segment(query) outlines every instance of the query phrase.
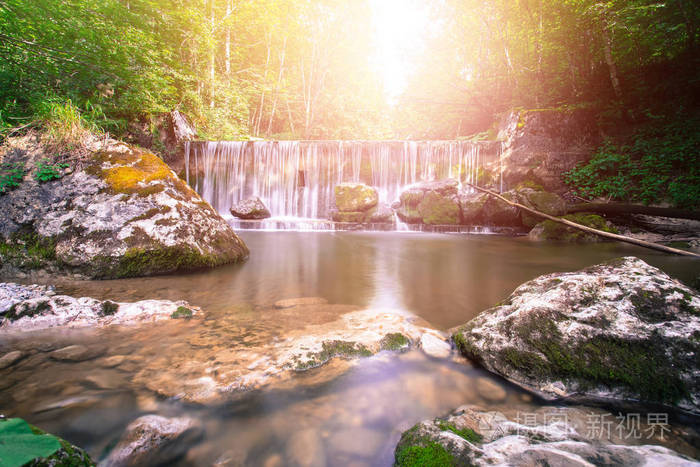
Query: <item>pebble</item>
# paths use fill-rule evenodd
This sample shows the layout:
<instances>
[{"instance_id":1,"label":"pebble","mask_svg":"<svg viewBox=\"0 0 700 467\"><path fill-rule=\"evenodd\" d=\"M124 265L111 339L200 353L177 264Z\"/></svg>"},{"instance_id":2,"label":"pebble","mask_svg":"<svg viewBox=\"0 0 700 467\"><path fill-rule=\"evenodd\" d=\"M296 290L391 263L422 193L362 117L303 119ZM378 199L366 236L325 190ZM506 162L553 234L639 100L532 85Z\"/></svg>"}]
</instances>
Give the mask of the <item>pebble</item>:
<instances>
[{"instance_id":1,"label":"pebble","mask_svg":"<svg viewBox=\"0 0 700 467\"><path fill-rule=\"evenodd\" d=\"M450 344L430 333L424 333L421 337L420 342L420 346L424 353L435 358L445 358L449 357L452 351Z\"/></svg>"},{"instance_id":2,"label":"pebble","mask_svg":"<svg viewBox=\"0 0 700 467\"><path fill-rule=\"evenodd\" d=\"M121 365L125 360L127 358L123 355L116 355L108 357L100 361L101 366L107 368L112 368Z\"/></svg>"}]
</instances>

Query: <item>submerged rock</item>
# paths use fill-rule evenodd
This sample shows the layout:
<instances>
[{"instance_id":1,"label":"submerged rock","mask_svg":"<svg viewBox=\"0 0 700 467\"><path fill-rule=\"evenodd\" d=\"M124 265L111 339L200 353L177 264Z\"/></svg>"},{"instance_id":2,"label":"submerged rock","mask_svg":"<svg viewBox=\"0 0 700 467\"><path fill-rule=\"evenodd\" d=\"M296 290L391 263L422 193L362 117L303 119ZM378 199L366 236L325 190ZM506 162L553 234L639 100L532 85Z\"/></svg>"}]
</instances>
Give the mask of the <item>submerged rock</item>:
<instances>
[{"instance_id":1,"label":"submerged rock","mask_svg":"<svg viewBox=\"0 0 700 467\"><path fill-rule=\"evenodd\" d=\"M553 240L571 242L596 242L607 241L604 237L590 233L585 232L550 220L546 220L539 223L532 229L528 235L530 239L538 241L545 240ZM620 233L613 225L600 215L589 213L577 213L564 216L562 218L585 226L612 233Z\"/></svg>"},{"instance_id":2,"label":"submerged rock","mask_svg":"<svg viewBox=\"0 0 700 467\"><path fill-rule=\"evenodd\" d=\"M148 361L143 369L134 377L134 382L164 397L174 397L190 402L211 404L235 399L246 392L272 386L277 387L298 384L303 372L333 363L315 379L314 373L302 375L306 384L319 384L319 380L326 381L328 376L337 377L353 366L358 359L372 356L383 351L403 352L410 346L417 346L425 332L437 333L423 326L417 317L407 314L381 310L357 310L353 306L326 304L302 304L287 308L275 308L270 311L270 319L287 319L295 322L325 317L314 324L300 325L281 336L260 339L241 345L231 345L222 350L220 343L221 337L205 329L188 341L197 348L189 352L166 353Z\"/></svg>"},{"instance_id":3,"label":"submerged rock","mask_svg":"<svg viewBox=\"0 0 700 467\"><path fill-rule=\"evenodd\" d=\"M117 467L159 465L166 465L176 460L185 454L193 442L202 437L204 431L201 422L186 417L170 418L154 415L146 415L135 420L128 425L120 440L104 461L100 462L100 467Z\"/></svg>"},{"instance_id":4,"label":"submerged rock","mask_svg":"<svg viewBox=\"0 0 700 467\"><path fill-rule=\"evenodd\" d=\"M424 465L472 465L477 466L500 465L558 465L575 466L610 465L616 466L647 465L690 466L699 464L667 448L653 445L620 445L589 438L590 434L579 431L569 420L576 409L558 408L555 417L532 413L537 416L534 421L510 420L500 412L488 412L476 406L462 406L446 417L421 422L403 433L395 451L395 463L397 467Z\"/></svg>"},{"instance_id":5,"label":"submerged rock","mask_svg":"<svg viewBox=\"0 0 700 467\"><path fill-rule=\"evenodd\" d=\"M0 357L0 369L4 369L9 367L13 365L24 357L24 353L20 351L12 351L5 354Z\"/></svg>"},{"instance_id":6,"label":"submerged rock","mask_svg":"<svg viewBox=\"0 0 700 467\"><path fill-rule=\"evenodd\" d=\"M659 270L634 257L625 257L571 273L558 273L541 276L518 287L504 303L485 311L454 333L453 339L462 353L486 368L547 399L564 399L620 405L660 405L700 415L700 372L698 356L700 349L700 295Z\"/></svg>"},{"instance_id":7,"label":"submerged rock","mask_svg":"<svg viewBox=\"0 0 700 467\"><path fill-rule=\"evenodd\" d=\"M4 265L19 269L47 268L56 271L76 273L93 278L118 278L170 273L212 267L245 259L248 254L248 249L219 214L183 181L158 157L141 149L112 140L95 141L85 166L55 180L40 184L28 175L18 188L4 195L0 208L0 259ZM13 149L9 158L28 160L33 153L37 160L45 156L40 142L26 138L23 147Z\"/></svg>"},{"instance_id":8,"label":"submerged rock","mask_svg":"<svg viewBox=\"0 0 700 467\"><path fill-rule=\"evenodd\" d=\"M234 206L229 209L232 215L238 218L248 220L257 220L272 217L270 212L259 197L254 197L239 202Z\"/></svg>"},{"instance_id":9,"label":"submerged rock","mask_svg":"<svg viewBox=\"0 0 700 467\"><path fill-rule=\"evenodd\" d=\"M359 183L342 183L335 186L335 202L337 207L340 212L354 212L365 211L377 205L378 201L378 194L375 188Z\"/></svg>"},{"instance_id":10,"label":"submerged rock","mask_svg":"<svg viewBox=\"0 0 700 467\"><path fill-rule=\"evenodd\" d=\"M37 286L24 286L12 283L0 283L0 299L13 304L8 308L0 308L0 330L24 331L63 326L69 327L104 326L113 324L128 325L182 317L191 317L199 312L198 308L191 306L184 301L148 300L121 303L99 300L88 297L77 298L65 295L56 295L51 288L37 288Z\"/></svg>"}]
</instances>

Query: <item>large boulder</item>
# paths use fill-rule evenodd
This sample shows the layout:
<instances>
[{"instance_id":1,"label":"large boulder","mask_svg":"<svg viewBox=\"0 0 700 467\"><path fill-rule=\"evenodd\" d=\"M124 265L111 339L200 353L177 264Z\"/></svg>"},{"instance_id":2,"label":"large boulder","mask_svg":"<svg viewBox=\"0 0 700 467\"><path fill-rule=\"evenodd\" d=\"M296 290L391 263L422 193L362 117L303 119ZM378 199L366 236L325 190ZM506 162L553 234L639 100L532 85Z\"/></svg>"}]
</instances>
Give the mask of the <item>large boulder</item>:
<instances>
[{"instance_id":1,"label":"large boulder","mask_svg":"<svg viewBox=\"0 0 700 467\"><path fill-rule=\"evenodd\" d=\"M0 283L0 331L24 331L57 327L86 327L116 325L129 325L175 319L188 319L199 315L200 310L183 301L174 302L165 300L144 300L136 302L116 302L86 297L77 298L66 295L57 295L51 287L41 286L25 286L12 283ZM55 354L56 359L78 360L82 359L81 346L70 346Z\"/></svg>"},{"instance_id":2,"label":"large boulder","mask_svg":"<svg viewBox=\"0 0 700 467\"><path fill-rule=\"evenodd\" d=\"M512 227L516 227L521 226L520 210L490 195L484 204L481 217L485 225L493 226ZM511 190L500 195L509 201L518 202L521 200L516 191Z\"/></svg>"},{"instance_id":3,"label":"large boulder","mask_svg":"<svg viewBox=\"0 0 700 467\"><path fill-rule=\"evenodd\" d=\"M238 218L248 220L258 220L271 217L271 213L259 197L254 197L241 201L229 209L232 215Z\"/></svg>"},{"instance_id":4,"label":"large boulder","mask_svg":"<svg viewBox=\"0 0 700 467\"><path fill-rule=\"evenodd\" d=\"M572 169L578 164L589 159L594 149L601 142L596 120L596 110L590 109L548 108L550 109L523 109L512 111L503 121L497 138L503 142L502 162L504 167L503 178L507 187L512 187L525 180L534 180L543 186L545 190L559 193L567 190L562 178L561 174Z\"/></svg>"},{"instance_id":5,"label":"large boulder","mask_svg":"<svg viewBox=\"0 0 700 467\"><path fill-rule=\"evenodd\" d=\"M570 242L599 242L607 240L604 237L573 228L550 220L544 220L534 226L528 235L531 240L541 241L544 240L552 240ZM576 213L563 216L564 219L574 222L578 224L611 233L619 233L615 226L601 216L593 213Z\"/></svg>"},{"instance_id":6,"label":"large boulder","mask_svg":"<svg viewBox=\"0 0 700 467\"><path fill-rule=\"evenodd\" d=\"M168 418L156 415L146 415L135 420L128 425L120 440L105 460L100 463L100 467L119 467L157 465L168 465L185 454L192 443L200 438L203 433L202 423L188 417Z\"/></svg>"},{"instance_id":7,"label":"large boulder","mask_svg":"<svg viewBox=\"0 0 700 467\"><path fill-rule=\"evenodd\" d=\"M466 225L479 225L483 224L482 215L483 208L487 201L491 196L485 193L477 192L469 193L463 192L459 194L459 202L462 213L463 223Z\"/></svg>"},{"instance_id":8,"label":"large boulder","mask_svg":"<svg viewBox=\"0 0 700 467\"><path fill-rule=\"evenodd\" d=\"M458 191L459 181L452 179L446 179L432 182L423 182L410 187L401 193L399 201L396 207L396 213L403 222L415 224L420 223L432 225L456 225L461 223L461 211Z\"/></svg>"},{"instance_id":9,"label":"large boulder","mask_svg":"<svg viewBox=\"0 0 700 467\"><path fill-rule=\"evenodd\" d=\"M498 412L488 412L478 406L462 406L445 417L421 422L404 432L395 450L395 467L430 465L488 466L495 465L541 466L567 466L586 467L594 465L623 466L636 465L690 466L699 464L665 447L653 445L631 445L613 444L608 441L595 438L595 431L580 429L574 421L583 415L577 408L563 408L552 411L542 410L531 413L533 420L513 420ZM608 418L612 418L612 414L603 414ZM602 414L597 416L603 421Z\"/></svg>"},{"instance_id":10,"label":"large boulder","mask_svg":"<svg viewBox=\"0 0 700 467\"><path fill-rule=\"evenodd\" d=\"M365 211L377 205L378 201L378 194L376 189L361 183L342 183L335 186L335 202L339 211L344 212L352 212Z\"/></svg>"},{"instance_id":11,"label":"large boulder","mask_svg":"<svg viewBox=\"0 0 700 467\"><path fill-rule=\"evenodd\" d=\"M172 273L212 267L245 259L249 250L220 215L183 181L158 157L139 148L112 140L92 142L86 161L74 160L75 170L51 181L41 183L28 174L18 188L4 195L0 208L0 256L3 266L21 270L41 268L83 275L92 278L117 278ZM41 142L27 137L19 141L9 141L5 148L7 158L26 161L28 167L47 156Z\"/></svg>"},{"instance_id":12,"label":"large boulder","mask_svg":"<svg viewBox=\"0 0 700 467\"><path fill-rule=\"evenodd\" d=\"M547 399L565 399L607 404L661 406L700 415L700 297L698 293L637 258L625 257L575 272L550 274L541 276L518 287L504 303L483 312L453 334L453 339L462 353L486 368Z\"/></svg>"}]
</instances>

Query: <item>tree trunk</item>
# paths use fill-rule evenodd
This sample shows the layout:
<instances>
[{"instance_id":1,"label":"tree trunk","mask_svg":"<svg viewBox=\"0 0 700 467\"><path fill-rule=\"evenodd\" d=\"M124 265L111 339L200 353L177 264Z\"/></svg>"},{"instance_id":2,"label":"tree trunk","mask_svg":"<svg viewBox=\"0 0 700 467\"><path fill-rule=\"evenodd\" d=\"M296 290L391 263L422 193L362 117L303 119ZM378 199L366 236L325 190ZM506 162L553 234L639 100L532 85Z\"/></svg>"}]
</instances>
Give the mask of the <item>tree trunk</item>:
<instances>
[{"instance_id":1,"label":"tree trunk","mask_svg":"<svg viewBox=\"0 0 700 467\"><path fill-rule=\"evenodd\" d=\"M525 211L536 216L556 222L580 230L600 236L664 252L693 257L700 258L700 254L684 250L669 247L651 242L644 241L621 235L603 231L581 225L565 219L552 216L538 211L518 203L511 201L496 193L472 184L467 184L480 191L486 193L509 205Z\"/></svg>"},{"instance_id":2,"label":"tree trunk","mask_svg":"<svg viewBox=\"0 0 700 467\"><path fill-rule=\"evenodd\" d=\"M226 76L230 75L231 67L231 29L228 25L226 29L225 54L225 66ZM232 0L228 0L227 5L226 15L227 19L231 14L232 12Z\"/></svg>"},{"instance_id":3,"label":"tree trunk","mask_svg":"<svg viewBox=\"0 0 700 467\"><path fill-rule=\"evenodd\" d=\"M214 108L215 104L214 100L215 96L215 61L216 43L215 34L215 11L214 4L215 0L210 0L210 21L211 33L210 56L209 70L210 84L210 108Z\"/></svg>"},{"instance_id":4,"label":"tree trunk","mask_svg":"<svg viewBox=\"0 0 700 467\"><path fill-rule=\"evenodd\" d=\"M617 99L622 99L622 92L616 64L613 57L612 50L612 36L611 36L607 19L603 18L602 20L601 29L603 40L604 57L608 68L612 86Z\"/></svg>"},{"instance_id":5,"label":"tree trunk","mask_svg":"<svg viewBox=\"0 0 700 467\"><path fill-rule=\"evenodd\" d=\"M287 39L285 36L283 44L283 48L280 57L280 65L279 69L278 78L274 90L272 108L269 118L268 125L266 133L269 135L270 134L278 99L278 94L282 79L284 71L284 66L286 51L286 47Z\"/></svg>"}]
</instances>

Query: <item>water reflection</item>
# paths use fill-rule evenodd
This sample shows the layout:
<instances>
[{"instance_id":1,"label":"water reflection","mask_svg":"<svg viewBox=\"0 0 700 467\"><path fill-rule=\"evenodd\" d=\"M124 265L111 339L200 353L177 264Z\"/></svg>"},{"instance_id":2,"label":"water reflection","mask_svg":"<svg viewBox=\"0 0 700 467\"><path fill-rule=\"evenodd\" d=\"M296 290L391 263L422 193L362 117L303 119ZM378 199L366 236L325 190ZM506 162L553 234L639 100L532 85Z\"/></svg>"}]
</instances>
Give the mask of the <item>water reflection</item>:
<instances>
[{"instance_id":1,"label":"water reflection","mask_svg":"<svg viewBox=\"0 0 700 467\"><path fill-rule=\"evenodd\" d=\"M552 272L571 271L619 256L635 255L688 283L694 282L700 273L700 264L694 258L676 257L620 243L576 244L533 243L526 239L485 235L460 235L368 232L241 232L252 253L248 262L195 274L110 281L63 282L59 288L67 293L128 301L147 298L184 299L209 311L231 310L231 305L243 302L266 306L280 299L301 296L321 296L334 303L402 309L418 314L436 327L447 328L464 323L483 310L502 300L518 285L539 275Z\"/></svg>"}]
</instances>

